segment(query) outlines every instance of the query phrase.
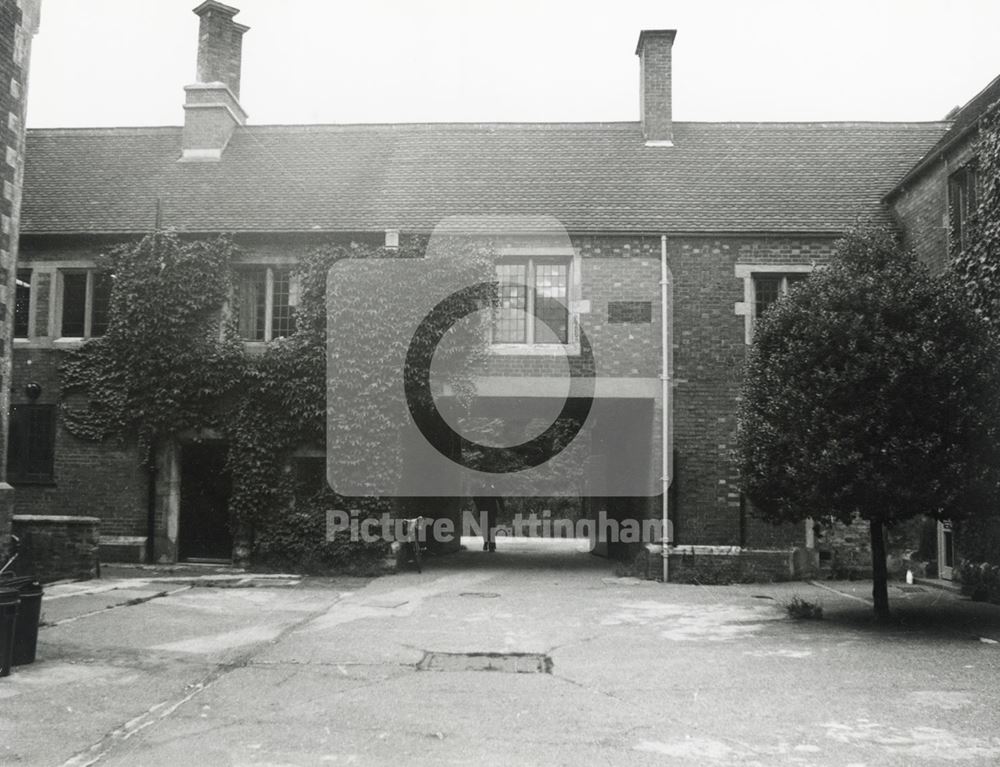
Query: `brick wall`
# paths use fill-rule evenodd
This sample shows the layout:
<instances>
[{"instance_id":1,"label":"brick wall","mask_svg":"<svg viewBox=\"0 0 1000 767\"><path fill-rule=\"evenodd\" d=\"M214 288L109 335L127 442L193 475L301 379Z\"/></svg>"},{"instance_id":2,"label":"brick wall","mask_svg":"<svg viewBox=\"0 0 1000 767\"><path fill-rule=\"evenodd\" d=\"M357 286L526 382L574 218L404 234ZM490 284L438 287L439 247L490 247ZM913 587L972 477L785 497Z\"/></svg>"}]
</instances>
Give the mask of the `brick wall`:
<instances>
[{"instance_id":1,"label":"brick wall","mask_svg":"<svg viewBox=\"0 0 1000 767\"><path fill-rule=\"evenodd\" d=\"M15 283L18 256L19 222L24 165L24 124L31 43L37 28L41 0L0 0L0 133L3 137L0 146L3 158L0 162L0 187L4 188L0 202L0 558L6 553L11 521L13 495L5 480L11 381L11 344L14 311Z\"/></svg>"},{"instance_id":2,"label":"brick wall","mask_svg":"<svg viewBox=\"0 0 1000 767\"><path fill-rule=\"evenodd\" d=\"M948 179L951 174L958 170L972 158L973 152L972 137L952 148L891 199L892 212L903 234L904 243L923 261L937 272L943 271L949 262L949 234Z\"/></svg>"},{"instance_id":3,"label":"brick wall","mask_svg":"<svg viewBox=\"0 0 1000 767\"><path fill-rule=\"evenodd\" d=\"M14 491L16 514L91 516L100 517L104 535L145 535L146 484L145 473L139 462L137 450L132 446L121 446L113 442L95 443L78 440L66 432L58 418L54 465L54 482L50 484L19 484ZM24 394L24 386L30 382L38 383L42 388L37 404L57 404L59 388L58 367L61 351L53 349L18 349L14 353L14 373L13 402L19 404L28 401Z\"/></svg>"},{"instance_id":4,"label":"brick wall","mask_svg":"<svg viewBox=\"0 0 1000 767\"><path fill-rule=\"evenodd\" d=\"M745 299L744 277L737 276L737 265L809 265L825 263L832 251L831 238L687 237L668 240L667 255L673 278L674 437L675 475L672 502L676 541L683 543L738 545L753 548L785 548L804 544L804 525L773 526L754 518L741 501L733 459L741 366L746 352L746 319L737 313L737 305ZM572 237L572 246L579 253L583 276L582 298L590 303L589 312L581 315L581 325L594 344L600 375L643 379L656 384L660 366L659 317L660 237ZM56 481L53 487L18 488L18 512L100 515L105 535L145 535L146 484L134 451L114 445L83 444L59 430L56 460ZM54 262L76 262L93 258L100 248L90 244L26 242L25 255L36 269L36 329L44 334L47 324ZM58 350L51 337L34 339L17 353L17 392L30 379L43 385L42 402L56 402ZM565 375L565 361L519 355L491 358L490 375ZM308 241L275 239L245 242L249 260L297 260L309 249ZM636 294L648 295L651 305L650 323L608 323L608 302ZM660 514L660 503L626 499L621 503L642 514ZM660 418L657 412L650 432L643 437L659 445ZM650 468L654 479L660 474L658 464Z\"/></svg>"}]
</instances>

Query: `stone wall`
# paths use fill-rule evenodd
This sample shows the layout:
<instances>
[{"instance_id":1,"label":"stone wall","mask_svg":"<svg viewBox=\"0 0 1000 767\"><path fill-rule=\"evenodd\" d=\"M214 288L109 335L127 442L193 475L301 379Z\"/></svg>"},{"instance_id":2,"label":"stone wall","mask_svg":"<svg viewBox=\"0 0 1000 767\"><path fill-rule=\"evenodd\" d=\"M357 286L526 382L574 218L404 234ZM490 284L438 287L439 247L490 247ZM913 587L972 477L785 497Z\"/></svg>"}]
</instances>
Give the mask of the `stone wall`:
<instances>
[{"instance_id":1,"label":"stone wall","mask_svg":"<svg viewBox=\"0 0 1000 767\"><path fill-rule=\"evenodd\" d=\"M100 577L98 553L100 538L100 520L95 517L71 516L15 515L13 519L13 530L20 540L18 557L12 566L13 571L23 575L33 575L43 582L50 582L67 579L86 579Z\"/></svg>"},{"instance_id":2,"label":"stone wall","mask_svg":"<svg viewBox=\"0 0 1000 767\"><path fill-rule=\"evenodd\" d=\"M795 550L758 550L735 547L677 546L669 556L669 581L676 583L715 584L784 581L796 579L810 574L797 562Z\"/></svg>"}]
</instances>

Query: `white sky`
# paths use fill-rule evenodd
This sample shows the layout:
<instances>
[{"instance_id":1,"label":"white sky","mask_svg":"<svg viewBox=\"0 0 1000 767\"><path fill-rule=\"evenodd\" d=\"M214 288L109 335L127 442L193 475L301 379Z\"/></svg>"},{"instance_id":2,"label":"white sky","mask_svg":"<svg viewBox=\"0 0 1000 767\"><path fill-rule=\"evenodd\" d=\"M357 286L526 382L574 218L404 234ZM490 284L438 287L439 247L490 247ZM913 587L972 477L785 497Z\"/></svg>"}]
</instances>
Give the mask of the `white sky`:
<instances>
[{"instance_id":1,"label":"white sky","mask_svg":"<svg viewBox=\"0 0 1000 767\"><path fill-rule=\"evenodd\" d=\"M638 60L633 53L640 28L678 28L674 51L674 117L678 120L937 120L953 106L967 101L1000 72L1000 2L993 0L622 0L615 2L523 0L354 0L228 0L242 11L235 19L252 27L245 37L241 102L255 124L456 121L593 121L638 119ZM182 124L183 85L194 81L198 19L191 11L197 0L43 0L40 30L33 47L28 124L33 127Z\"/></svg>"}]
</instances>

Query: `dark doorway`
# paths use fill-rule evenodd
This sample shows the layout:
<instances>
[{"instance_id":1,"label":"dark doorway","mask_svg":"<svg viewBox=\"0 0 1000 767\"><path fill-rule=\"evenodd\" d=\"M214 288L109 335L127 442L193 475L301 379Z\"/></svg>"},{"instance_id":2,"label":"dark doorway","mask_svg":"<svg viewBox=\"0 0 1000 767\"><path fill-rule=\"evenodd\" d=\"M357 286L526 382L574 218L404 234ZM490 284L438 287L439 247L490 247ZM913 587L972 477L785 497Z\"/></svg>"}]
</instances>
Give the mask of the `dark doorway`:
<instances>
[{"instance_id":1,"label":"dark doorway","mask_svg":"<svg viewBox=\"0 0 1000 767\"><path fill-rule=\"evenodd\" d=\"M228 505L231 488L230 477L226 470L227 447L219 443L184 444L181 449L181 493L178 550L179 558L186 561L231 561L233 544L229 521Z\"/></svg>"}]
</instances>

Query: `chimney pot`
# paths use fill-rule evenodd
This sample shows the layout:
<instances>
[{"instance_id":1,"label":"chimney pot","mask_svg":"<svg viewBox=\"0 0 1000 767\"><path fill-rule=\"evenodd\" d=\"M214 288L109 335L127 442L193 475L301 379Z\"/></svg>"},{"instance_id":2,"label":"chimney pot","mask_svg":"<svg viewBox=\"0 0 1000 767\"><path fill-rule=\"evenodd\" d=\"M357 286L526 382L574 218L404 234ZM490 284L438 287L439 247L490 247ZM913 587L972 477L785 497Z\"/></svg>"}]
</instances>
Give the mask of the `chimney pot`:
<instances>
[{"instance_id":1,"label":"chimney pot","mask_svg":"<svg viewBox=\"0 0 1000 767\"><path fill-rule=\"evenodd\" d=\"M239 96L242 47L242 36L250 27L233 22L233 17L239 13L239 9L211 0L207 0L192 11L200 17L199 39L197 65L197 83L224 82L238 99Z\"/></svg>"},{"instance_id":2,"label":"chimney pot","mask_svg":"<svg viewBox=\"0 0 1000 767\"><path fill-rule=\"evenodd\" d=\"M640 58L640 108L642 132L648 146L673 146L672 115L672 48L677 30L641 30L635 54Z\"/></svg>"},{"instance_id":3,"label":"chimney pot","mask_svg":"<svg viewBox=\"0 0 1000 767\"><path fill-rule=\"evenodd\" d=\"M211 0L207 0L192 10L200 17L197 65L197 83L185 87L186 94L182 160L219 160L235 128L246 123L246 114L239 102L240 77L243 34L250 28L232 21L239 9Z\"/></svg>"}]
</instances>

